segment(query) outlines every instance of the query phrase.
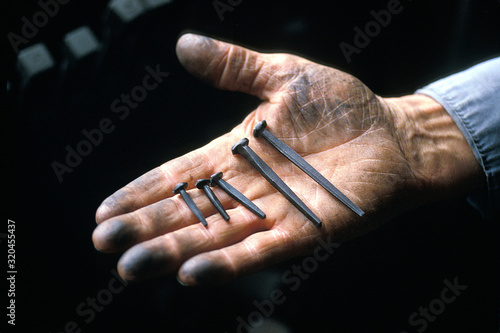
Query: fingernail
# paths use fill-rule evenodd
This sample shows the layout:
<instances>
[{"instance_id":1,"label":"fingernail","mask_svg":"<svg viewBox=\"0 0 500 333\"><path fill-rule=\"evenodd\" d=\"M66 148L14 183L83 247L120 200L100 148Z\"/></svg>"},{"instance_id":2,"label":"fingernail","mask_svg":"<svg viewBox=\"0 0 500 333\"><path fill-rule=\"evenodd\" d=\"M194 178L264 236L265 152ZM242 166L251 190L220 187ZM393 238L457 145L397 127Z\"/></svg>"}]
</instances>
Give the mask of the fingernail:
<instances>
[{"instance_id":1,"label":"fingernail","mask_svg":"<svg viewBox=\"0 0 500 333\"><path fill-rule=\"evenodd\" d=\"M118 263L118 271L120 272L120 276L124 277L125 280L130 281L134 281L139 280L150 277L155 274L155 268L159 268L155 265L158 261L154 254L146 248L139 245L132 248L125 253L121 258Z\"/></svg>"},{"instance_id":2,"label":"fingernail","mask_svg":"<svg viewBox=\"0 0 500 333\"><path fill-rule=\"evenodd\" d=\"M182 34L181 38L183 42L194 42L198 40L201 40L199 39L203 37L202 36L195 34L191 33L187 33L183 35Z\"/></svg>"},{"instance_id":3,"label":"fingernail","mask_svg":"<svg viewBox=\"0 0 500 333\"><path fill-rule=\"evenodd\" d=\"M185 262L180 271L181 278L184 285L192 286L200 284L214 285L219 284L229 279L223 275L222 267L209 260L205 258L197 258L195 257Z\"/></svg>"},{"instance_id":4,"label":"fingernail","mask_svg":"<svg viewBox=\"0 0 500 333\"><path fill-rule=\"evenodd\" d=\"M105 221L106 217L109 213L109 207L104 203L102 203L97 209L95 215L95 220L97 224L98 224L103 221Z\"/></svg>"},{"instance_id":5,"label":"fingernail","mask_svg":"<svg viewBox=\"0 0 500 333\"><path fill-rule=\"evenodd\" d=\"M122 249L131 245L137 238L137 234L134 230L133 226L120 220L110 220L112 221L107 221L101 224L95 229L93 237L95 244L100 251L113 250L117 250Z\"/></svg>"},{"instance_id":6,"label":"fingernail","mask_svg":"<svg viewBox=\"0 0 500 333\"><path fill-rule=\"evenodd\" d=\"M176 278L179 284L186 287L190 286L190 285L182 281L178 275L177 274Z\"/></svg>"}]
</instances>

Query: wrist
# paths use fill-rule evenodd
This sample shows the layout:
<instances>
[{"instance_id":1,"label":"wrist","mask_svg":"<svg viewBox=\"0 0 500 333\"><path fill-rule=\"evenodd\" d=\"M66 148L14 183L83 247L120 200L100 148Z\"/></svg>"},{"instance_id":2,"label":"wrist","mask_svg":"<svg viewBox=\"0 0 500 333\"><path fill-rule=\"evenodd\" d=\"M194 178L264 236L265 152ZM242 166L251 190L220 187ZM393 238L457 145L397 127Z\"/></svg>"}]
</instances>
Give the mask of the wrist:
<instances>
[{"instance_id":1,"label":"wrist","mask_svg":"<svg viewBox=\"0 0 500 333\"><path fill-rule=\"evenodd\" d=\"M384 99L388 106L394 120L395 135L400 144L403 153L406 157L422 190L432 198L441 198L464 193L478 188L484 184L484 173L466 139L447 111L435 100L425 95L416 94L395 98Z\"/></svg>"}]
</instances>

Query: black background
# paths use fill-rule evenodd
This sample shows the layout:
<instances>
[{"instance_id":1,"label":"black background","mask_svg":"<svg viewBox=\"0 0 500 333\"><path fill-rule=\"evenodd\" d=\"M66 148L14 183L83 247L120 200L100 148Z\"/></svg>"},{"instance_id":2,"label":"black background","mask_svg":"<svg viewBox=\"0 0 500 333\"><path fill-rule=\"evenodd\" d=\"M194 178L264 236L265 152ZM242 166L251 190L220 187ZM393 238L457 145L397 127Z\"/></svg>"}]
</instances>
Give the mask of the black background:
<instances>
[{"instance_id":1,"label":"black background","mask_svg":"<svg viewBox=\"0 0 500 333\"><path fill-rule=\"evenodd\" d=\"M259 101L242 94L219 91L200 82L185 72L175 57L175 43L180 33L189 30L213 36L267 52L289 52L344 70L358 77L381 96L396 96L411 93L425 84L500 53L500 1L447 1L401 0L402 11L348 63L339 46L341 42L353 44L355 26L362 28L373 19L369 12L387 8L388 1L243 1L220 19L211 1L178 1L131 28L128 34L134 42L116 50L104 62L82 77L72 77L61 88L58 73L24 98L21 105L17 102L15 54L7 38L4 72L11 84L3 114L5 129L4 179L6 198L3 233L7 232L7 218L16 221L16 329L40 332L62 332L67 322L74 321L83 332L236 332L238 316L246 319L256 308L252 301L268 299L273 288L283 290L286 301L275 308L272 317L293 332L418 332L407 320L411 314L440 296L445 279L467 285L467 289L426 328L425 332L497 332L499 310L498 221L485 221L459 197L425 206L397 218L369 235L343 244L294 291L281 279L285 271L302 262L300 257L220 287L184 288L171 276L127 286L88 323L76 311L77 306L107 287L119 256L101 254L92 247L91 234L95 227L94 212L104 198L136 177L162 163L202 145L235 126ZM89 25L99 38L106 25L102 18L107 1L71 0L22 48L41 42L46 44L59 65L62 60L61 41L66 33L83 25ZM88 156L59 182L51 166L52 161L64 162L67 145L74 147L84 138L81 131L96 128L102 118L110 118L116 127ZM171 75L122 121L110 109L111 102L143 81L146 65L157 66ZM41 8L34 2L17 2L4 10L7 32L21 33L23 15L29 19ZM6 271L6 242L2 238L2 272ZM2 314L1 324L8 332L7 317Z\"/></svg>"}]
</instances>

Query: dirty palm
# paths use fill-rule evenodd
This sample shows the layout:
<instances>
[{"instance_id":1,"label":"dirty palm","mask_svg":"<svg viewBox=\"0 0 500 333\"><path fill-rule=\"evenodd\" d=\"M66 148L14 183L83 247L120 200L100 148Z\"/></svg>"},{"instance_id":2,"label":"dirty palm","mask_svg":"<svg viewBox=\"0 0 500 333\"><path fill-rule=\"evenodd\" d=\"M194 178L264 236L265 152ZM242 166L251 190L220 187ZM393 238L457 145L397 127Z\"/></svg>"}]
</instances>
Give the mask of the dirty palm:
<instances>
[{"instance_id":1,"label":"dirty palm","mask_svg":"<svg viewBox=\"0 0 500 333\"><path fill-rule=\"evenodd\" d=\"M119 274L126 280L137 280L175 273L182 283L190 285L226 281L247 273L254 272L291 257L307 254L317 246L319 238L341 242L366 233L392 217L419 204L424 180L405 150L398 119L403 108L393 99L385 99L376 95L360 81L347 73L288 54L265 54L198 35L186 34L179 39L176 50L180 62L189 72L217 88L251 94L263 102L230 132L214 140L207 145L157 167L133 181L104 200L96 213L97 227L93 234L93 242L98 250L109 253L124 252L118 263ZM266 120L270 131L298 153L367 214L360 217L332 196L264 141L252 137L252 129L260 120ZM322 228L317 228L279 193L244 159L231 153L231 148L239 139L250 137L250 145L323 222ZM209 178L215 172L222 172L226 181L242 192L267 214L264 220L256 216L217 187L212 188L231 218L226 222L195 185L197 179ZM188 191L208 222L206 229L172 190L180 182L188 182Z\"/></svg>"}]
</instances>

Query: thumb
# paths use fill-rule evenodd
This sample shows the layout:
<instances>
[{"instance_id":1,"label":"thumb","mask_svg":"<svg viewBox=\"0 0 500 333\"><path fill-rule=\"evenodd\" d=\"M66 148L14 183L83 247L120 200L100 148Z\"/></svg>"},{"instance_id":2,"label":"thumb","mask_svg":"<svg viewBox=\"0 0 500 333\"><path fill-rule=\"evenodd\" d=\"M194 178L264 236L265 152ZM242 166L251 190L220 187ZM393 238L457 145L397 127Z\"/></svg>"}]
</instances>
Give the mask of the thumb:
<instances>
[{"instance_id":1,"label":"thumb","mask_svg":"<svg viewBox=\"0 0 500 333\"><path fill-rule=\"evenodd\" d=\"M269 93L278 88L269 82L274 72L280 68L280 61L275 61L283 58L283 55L262 54L233 44L227 43L204 36L193 34L185 34L179 38L177 43L176 52L180 62L191 74L211 84L220 89L243 92L257 97L263 100L269 99Z\"/></svg>"}]
</instances>

